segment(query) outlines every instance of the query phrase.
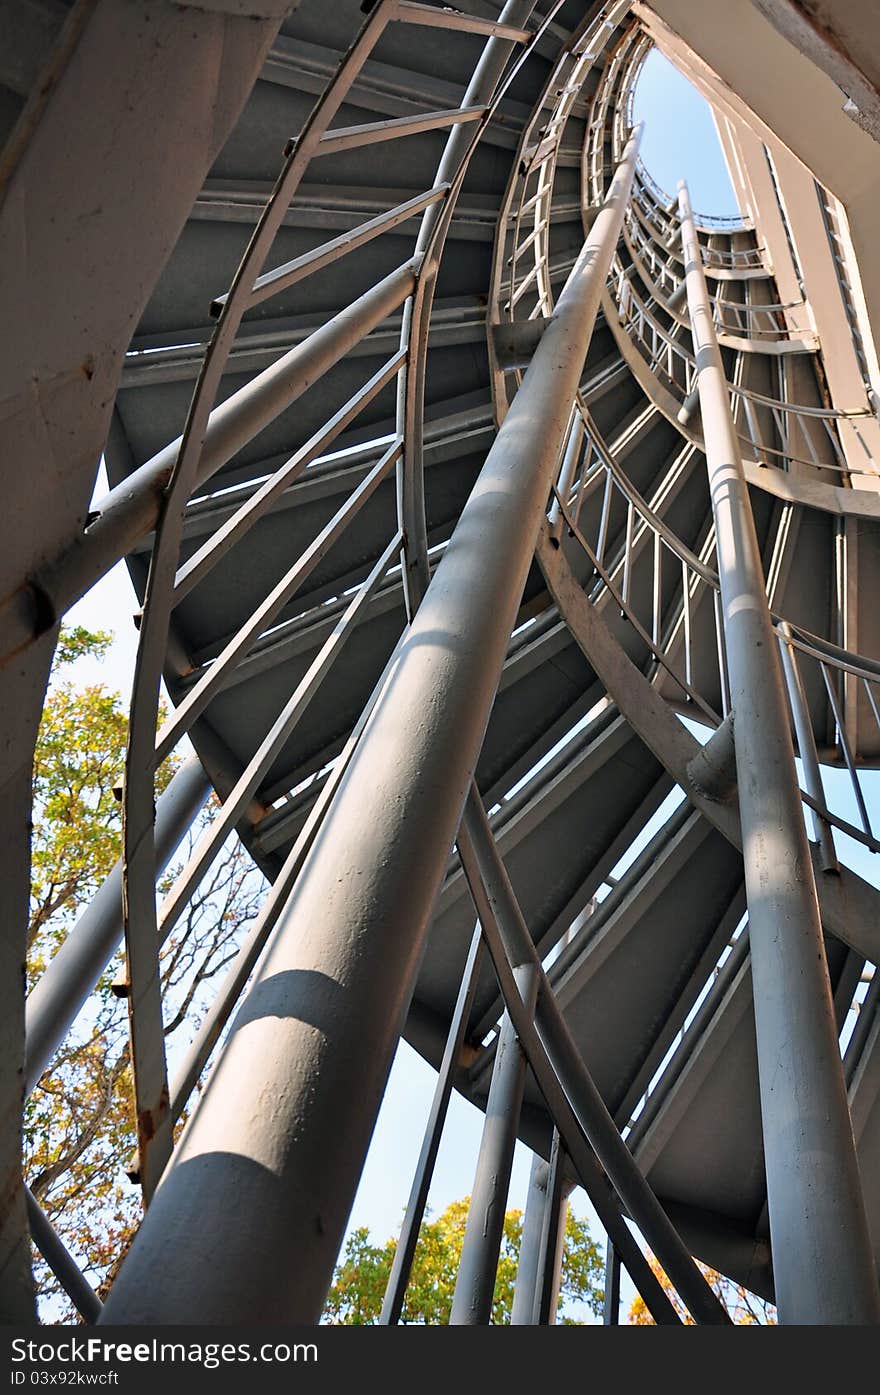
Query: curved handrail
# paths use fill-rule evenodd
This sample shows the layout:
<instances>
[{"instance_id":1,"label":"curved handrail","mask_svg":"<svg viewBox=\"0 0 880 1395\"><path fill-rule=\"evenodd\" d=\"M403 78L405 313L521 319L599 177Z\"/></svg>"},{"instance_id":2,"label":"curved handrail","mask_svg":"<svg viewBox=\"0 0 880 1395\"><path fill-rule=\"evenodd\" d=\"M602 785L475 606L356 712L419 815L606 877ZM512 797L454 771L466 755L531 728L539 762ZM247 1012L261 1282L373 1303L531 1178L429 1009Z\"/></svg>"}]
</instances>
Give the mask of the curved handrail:
<instances>
[{"instance_id":1,"label":"curved handrail","mask_svg":"<svg viewBox=\"0 0 880 1395\"><path fill-rule=\"evenodd\" d=\"M808 331L789 326L785 317L788 313L806 308L804 299L782 303L753 304L729 299L717 292L709 298L715 312L715 322L720 332L733 336L745 336L743 348L749 343L766 339L776 342L803 337ZM639 223L633 220L624 223L624 242L642 281L663 309L682 325L687 325L686 312L672 303L683 287L683 280L673 274L668 262L661 260L650 240L645 239ZM650 264L650 269L644 265L646 259Z\"/></svg>"},{"instance_id":2,"label":"curved handrail","mask_svg":"<svg viewBox=\"0 0 880 1395\"><path fill-rule=\"evenodd\" d=\"M132 997L139 1009L130 1016L137 1116L151 1122L140 1138L141 1176L148 1196L171 1149L167 1080L162 1043L158 948L220 847L220 832L239 822L287 730L313 696L382 577L375 569L360 587L309 674L306 687L295 693L222 806L213 830L205 832L164 906L161 925L157 930L152 825L153 772L157 763L199 715L267 628L408 448L398 496L403 516L399 536L389 547L403 546L409 560L426 556L426 533L421 502L421 449L415 422L420 413L424 373L412 360L424 358L437 265L470 156L515 76L549 26L563 0L556 0L535 30L518 30L464 17L463 31L481 26L502 65L490 99L477 107L468 98L458 110L332 131L328 128L389 22L424 22L424 12L395 0L379 0L318 99L295 140L289 143L283 168L265 204L228 291L213 302L219 317L205 354L161 506L144 605L132 701L124 803L126 931ZM365 294L374 296L377 322L405 302L400 352L291 459L178 571L187 503L199 478L213 409L241 321L250 307L421 211L425 214L413 258ZM395 373L398 377L401 430L353 494L193 683L156 740L158 692L173 608L357 413ZM292 199L313 157L425 130L470 126L464 139L450 142L454 155L428 192L299 258L267 272L263 270ZM345 327L326 362L331 364L347 351L354 332ZM248 440L267 423L250 418L244 428ZM440 22L456 27L456 12L451 11ZM388 547L379 562L388 567Z\"/></svg>"},{"instance_id":3,"label":"curved handrail","mask_svg":"<svg viewBox=\"0 0 880 1395\"><path fill-rule=\"evenodd\" d=\"M578 37L564 46L544 86L542 96L520 136L511 176L500 211L499 228L506 229L506 236L496 237L490 281L490 325L517 319L516 308L525 293L534 287L538 302L530 317L552 311L552 295L546 257L546 226L556 170L560 138L569 115L580 94L582 84L598 53L606 51L607 41L629 9L628 0L611 0ZM488 344L497 414L503 414L506 397L504 374L498 366L491 333ZM520 278L519 265L521 257L532 249L529 270ZM620 53L626 36L615 44L615 53ZM514 369L515 382L522 376Z\"/></svg>"},{"instance_id":4,"label":"curved handrail","mask_svg":"<svg viewBox=\"0 0 880 1395\"><path fill-rule=\"evenodd\" d=\"M751 231L754 224L741 214L731 215L720 215L694 212L693 217L697 229L703 231ZM656 202L665 209L677 201L663 189L649 171L640 156L637 166L637 176L650 191Z\"/></svg>"},{"instance_id":5,"label":"curved handrail","mask_svg":"<svg viewBox=\"0 0 880 1395\"><path fill-rule=\"evenodd\" d=\"M752 435L738 434L740 441L760 461L765 454L775 455L786 461L848 475L857 474L876 477L878 470L858 468L847 461L837 430L837 423L870 419L872 414L868 408L849 409L809 406L774 398L738 384L727 382L737 420L740 404ZM621 326L635 345L641 349L653 375L661 374L676 400L684 404L694 399L697 370L692 348L679 342L640 295L618 256L614 264L608 288L613 292ZM788 438L795 423L820 422L835 458L829 462L815 455L807 460L788 448ZM755 406L771 413L782 443L781 448L768 445L762 440L754 414ZM801 424L801 433L811 452L814 444L808 430Z\"/></svg>"},{"instance_id":6,"label":"curved handrail","mask_svg":"<svg viewBox=\"0 0 880 1395\"><path fill-rule=\"evenodd\" d=\"M634 219L640 223L646 236L653 238L657 234L663 239L660 245L663 251L679 264L683 265L679 234L680 226L677 219L669 218L664 222L658 215L657 206L637 197L632 203L628 216L630 223ZM707 272L711 275L713 271L747 272L760 271L766 272L765 249L761 246L739 248L711 247L701 242Z\"/></svg>"},{"instance_id":7,"label":"curved handrail","mask_svg":"<svg viewBox=\"0 0 880 1395\"><path fill-rule=\"evenodd\" d=\"M571 472L568 445L563 452L559 478L553 490L549 515L552 537L558 540L563 527L583 551L597 580L587 593L594 605L607 593L648 648L654 661L715 726L721 719L703 693L694 686L691 647L692 611L701 583L711 591L718 679L722 701L722 717L728 713L729 701L719 579L708 559L714 550L714 531L710 529L699 558L648 504L609 451L582 400L572 430L582 430L586 446L580 471ZM791 622L773 610L772 619L779 644L809 663L825 689L837 732L836 754L846 767L862 826L861 832L839 812L830 808L823 790L811 722L797 665L792 658L786 666L790 715L801 746L807 786L804 799L819 821L817 828L820 842L832 825L874 851L880 851L880 841L874 833L847 729L846 693L853 682L863 694L880 742L880 662L846 649ZM635 607L631 582L636 553L650 557L648 581L652 613L649 622L643 622ZM663 602L662 567L664 548L673 556L681 580L678 600ZM594 545L580 522L586 498L596 496L604 475L605 485ZM606 561L614 490L625 502L626 520L619 532L613 559ZM684 673L676 667L675 652L681 647Z\"/></svg>"}]
</instances>

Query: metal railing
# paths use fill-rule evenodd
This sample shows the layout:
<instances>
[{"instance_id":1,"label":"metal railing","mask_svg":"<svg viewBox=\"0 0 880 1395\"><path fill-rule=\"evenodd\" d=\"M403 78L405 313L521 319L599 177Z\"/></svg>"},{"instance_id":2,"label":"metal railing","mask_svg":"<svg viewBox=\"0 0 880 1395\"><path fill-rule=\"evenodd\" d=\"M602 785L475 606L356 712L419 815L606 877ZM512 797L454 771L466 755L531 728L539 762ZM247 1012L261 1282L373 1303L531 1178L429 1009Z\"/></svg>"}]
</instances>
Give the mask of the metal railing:
<instances>
[{"instance_id":1,"label":"metal railing","mask_svg":"<svg viewBox=\"0 0 880 1395\"><path fill-rule=\"evenodd\" d=\"M272 806L293 791L315 797L259 914L228 967L193 1041L170 1077L164 1047L159 955L185 907L264 784L270 770L379 594L413 574L427 579L429 562L424 516L422 431L428 330L438 266L471 155L509 88L561 7L556 0L534 29L521 29L403 0L380 0L294 140L229 289L215 296L216 331L207 346L183 433L99 506L71 588L94 576L155 529L133 692L124 797L123 896L135 1105L140 1127L138 1168L149 1197L172 1151L172 1134L290 893L371 712L371 698L340 751L316 773L293 771L271 795ZM715 725L727 711L723 640L710 536L697 554L685 547L618 469L582 406L572 419L551 515L553 527L579 542L595 573L590 593L597 605L612 599L686 702ZM233 633L189 675L182 700L156 734L159 688L173 611L298 483L324 464L334 443L392 383L398 391L395 431L379 442L347 497ZM332 628L156 908L158 856L153 804L155 769L268 642L276 643L300 601L306 618L334 607ZM502 212L508 232L493 272L493 303L511 322L532 298L528 319L551 312L553 301L547 248L556 164L564 128L587 74L629 8L626 0L608 6L576 46L563 52L549 82L560 90L549 122L540 104L520 141L517 176ZM331 124L384 31L392 23L436 26L513 45L486 100L447 110L339 128ZM452 133L439 168L423 191L291 260L272 265L274 240L313 159L437 131ZM216 407L246 312L416 218L412 256ZM247 443L393 313L403 313L399 346L295 452L233 497L217 494L212 531L183 561L182 544L193 519L204 525L215 503L203 494L208 481ZM400 513L360 581L309 605L308 580L381 488L397 475ZM842 685L861 684L878 725L877 670L794 629L782 638L800 666L815 665L839 724L837 742L856 787L855 755L847 745L846 711L833 705ZM614 52L588 137L592 179L605 192L604 130L641 57L634 28ZM694 680L693 622L706 596L712 597L721 713ZM650 610L640 616L635 574L650 556ZM822 824L852 830L826 807L821 790L807 798ZM794 409L740 391L740 397L783 412ZM876 842L866 814L860 840L874 850ZM598 501L595 536L588 533L592 500ZM655 333L647 309L642 332Z\"/></svg>"},{"instance_id":2,"label":"metal railing","mask_svg":"<svg viewBox=\"0 0 880 1395\"><path fill-rule=\"evenodd\" d=\"M712 232L717 231L729 232L750 231L754 224L740 213L732 215L720 215L696 212L693 216L698 231ZM678 202L675 197L667 193L657 182L640 159L637 168L637 179L642 187L649 191L655 203L662 209L669 209Z\"/></svg>"},{"instance_id":3,"label":"metal railing","mask_svg":"<svg viewBox=\"0 0 880 1395\"><path fill-rule=\"evenodd\" d=\"M239 948L182 1063L170 1080L164 1047L160 950L231 833L251 808L271 768L391 574L429 575L424 516L422 438L428 329L439 263L470 158L507 92L551 25L563 0L556 0L532 27L522 28L406 0L379 0L287 149L284 162L228 289L216 295L210 308L218 323L204 351L183 434L97 505L88 541L59 585L58 596L75 599L115 560L155 529L134 677L123 801L122 895L128 1004L140 1181L148 1200L172 1152L172 1132L280 914L370 712L370 700L323 780L315 782L315 799L253 926ZM159 869L154 822L155 769L269 639L276 644L299 592L377 492L397 474L400 517L363 579L340 596L335 623L304 674L224 797L157 910L156 883ZM335 441L389 385L397 383L397 430L376 449L348 496L245 619L187 678L184 696L156 735L159 691L173 611L288 493L326 458ZM272 264L273 247L292 200L315 159L407 138L427 132L447 132L448 140L435 177L425 190L289 261ZM332 124L381 37L391 24L426 26L483 37L494 50L482 100L466 98L459 108L342 127ZM239 329L247 312L380 237L415 223L413 254L216 407L223 377L240 342ZM206 500L205 484L242 448L394 312L402 313L399 348L291 455L251 486ZM200 530L217 523L202 544L182 561L181 548L191 518L198 518ZM81 1003L115 952L122 921L102 950L90 985L79 985ZM290 772L290 788L303 784L298 772Z\"/></svg>"},{"instance_id":4,"label":"metal railing","mask_svg":"<svg viewBox=\"0 0 880 1395\"><path fill-rule=\"evenodd\" d=\"M682 260L680 246L680 224L676 214L668 212L655 202L653 198L642 186L637 186L632 208L632 217L640 221L648 235L659 239L662 250L681 264ZM711 246L707 240L702 245L707 272L740 273L766 272L766 261L764 249L759 246L736 248L728 246ZM710 235L731 235L722 230L710 229L700 229Z\"/></svg>"},{"instance_id":5,"label":"metal railing","mask_svg":"<svg viewBox=\"0 0 880 1395\"><path fill-rule=\"evenodd\" d=\"M551 268L548 257L548 238L555 177L561 140L572 109L583 92L583 85L598 56L604 52L617 27L629 12L629 0L615 0L604 8L575 45L561 53L545 85L543 95L521 135L514 163L514 175L509 183L498 221L504 235L496 238L490 286L490 324L536 319L552 310ZM504 371L499 368L490 339L490 356L495 386L496 411L502 414L507 400ZM616 69L626 60L631 29L615 45L609 62Z\"/></svg>"},{"instance_id":6,"label":"metal railing","mask_svg":"<svg viewBox=\"0 0 880 1395\"><path fill-rule=\"evenodd\" d=\"M730 711L719 581L714 566L715 538L710 524L698 552L691 550L667 525L659 512L671 481L660 481L654 508L644 499L614 459L581 400L572 419L548 513L552 536L573 540L590 564L585 589L592 604L616 609L641 642L652 682L672 680L684 709L715 727ZM783 656L791 723L803 769L803 801L812 814L815 836L829 865L836 865L833 828L873 851L880 852L880 841L869 818L867 793L850 732L856 707L868 717L867 747L880 750L880 664L846 650L774 615L774 625ZM821 776L820 761L844 766L859 822L855 825L840 808L831 809ZM815 737L816 711L829 716L827 739L820 746ZM694 681L698 657L705 675L706 653L713 652L709 677ZM699 644L694 640L698 619L702 627Z\"/></svg>"},{"instance_id":7,"label":"metal railing","mask_svg":"<svg viewBox=\"0 0 880 1395\"><path fill-rule=\"evenodd\" d=\"M715 311L715 322L721 332L753 341L789 339L810 333L792 322L799 311L805 311L805 301L763 304L733 300L721 293L722 283L718 283L718 292L710 298ZM685 325L686 320L683 310L674 304L674 297L681 297L683 282L681 260L669 250L661 254L654 239L649 236L639 219L630 214L624 223L624 240L628 251L643 281L665 310ZM745 288L750 282L742 282Z\"/></svg>"},{"instance_id":8,"label":"metal railing","mask_svg":"<svg viewBox=\"0 0 880 1395\"><path fill-rule=\"evenodd\" d=\"M867 408L852 411L801 405L768 396L729 381L728 386L738 435L747 457L760 464L771 462L786 470L795 463L849 475L855 473L874 476L879 472L871 460L861 469L848 461L840 439L839 424L867 419L872 415ZM660 306L653 307L639 292L628 269L618 258L609 284L623 328L648 365L649 369L678 401L687 419L696 406L696 366L690 342L680 342L676 337L683 326L678 320L667 326L659 317ZM760 421L763 416L778 445L769 441Z\"/></svg>"}]
</instances>

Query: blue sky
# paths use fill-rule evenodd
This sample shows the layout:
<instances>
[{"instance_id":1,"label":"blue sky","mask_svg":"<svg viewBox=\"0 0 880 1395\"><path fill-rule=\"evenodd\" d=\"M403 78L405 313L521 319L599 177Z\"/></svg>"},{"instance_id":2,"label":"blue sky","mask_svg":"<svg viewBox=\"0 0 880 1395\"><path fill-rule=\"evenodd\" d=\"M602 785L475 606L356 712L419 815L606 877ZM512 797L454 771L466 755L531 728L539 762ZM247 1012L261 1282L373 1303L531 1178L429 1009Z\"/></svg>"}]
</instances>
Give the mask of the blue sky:
<instances>
[{"instance_id":1,"label":"blue sky","mask_svg":"<svg viewBox=\"0 0 880 1395\"><path fill-rule=\"evenodd\" d=\"M672 195L681 176L689 181L694 206L704 213L727 214L738 212L708 106L691 85L655 51L646 62L635 97L635 117L646 122L641 155L651 175ZM350 1227L367 1226L379 1242L397 1232L406 1202L436 1079L434 1072L403 1042L399 1049L350 1220ZM129 694L137 638L130 618L137 605L125 569L120 565L70 613L69 622L113 630L117 637L111 657L93 670L77 673L85 681L103 681ZM450 1202L470 1193L480 1137L483 1114L456 1095L451 1105L430 1196L430 1210L436 1215ZM841 839L841 854L863 877L878 883L878 861L857 844ZM509 1205L524 1206L531 1157L525 1148L518 1145ZM829 802L855 822L854 807L844 786L845 772L829 772ZM572 1203L580 1215L591 1214L583 1192L575 1192ZM623 1276L624 1312L633 1290ZM876 794L880 773L869 777L871 793ZM652 823L640 842L645 842L657 825ZM594 1235L604 1238L595 1220ZM669 804L661 813L668 817Z\"/></svg>"},{"instance_id":2,"label":"blue sky","mask_svg":"<svg viewBox=\"0 0 880 1395\"><path fill-rule=\"evenodd\" d=\"M634 120L646 122L640 152L642 160L649 173L672 198L676 195L678 180L687 179L694 209L707 214L736 215L739 211L720 146L711 110L696 88L655 48L645 62L635 90L633 110Z\"/></svg>"}]
</instances>

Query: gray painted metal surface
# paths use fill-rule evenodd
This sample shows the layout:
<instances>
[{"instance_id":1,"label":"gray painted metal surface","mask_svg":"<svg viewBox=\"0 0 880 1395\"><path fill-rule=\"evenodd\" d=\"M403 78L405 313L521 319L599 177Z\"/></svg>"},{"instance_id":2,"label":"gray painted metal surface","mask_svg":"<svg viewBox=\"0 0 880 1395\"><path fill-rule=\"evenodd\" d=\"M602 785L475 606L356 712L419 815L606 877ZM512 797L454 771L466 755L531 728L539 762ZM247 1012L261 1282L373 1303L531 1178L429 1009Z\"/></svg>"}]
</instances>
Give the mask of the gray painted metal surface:
<instances>
[{"instance_id":1,"label":"gray painted metal surface","mask_svg":"<svg viewBox=\"0 0 880 1395\"><path fill-rule=\"evenodd\" d=\"M398 1029L441 1071L382 1320L397 1321L451 1088L487 1107L499 1044L486 1038L506 1003L531 1069L503 1128L551 1159L552 1202L533 1214L517 1287L517 1320L552 1321L564 1204L561 1160L583 1182L656 1321L674 1321L560 1082L581 1058L607 1115L622 1130L666 1061L628 1140L682 1245L768 1297L773 1291L742 874L733 720L702 750L672 715L697 709L713 723L728 711L724 640L685 294L675 207L640 166L582 376L579 407L549 470L557 485L537 549L550 594L535 569L489 618L474 600L498 602L505 574L489 496L454 529L493 437L493 409L503 419L555 320L554 306L607 184L607 151L623 152L628 90L646 46L625 5L554 6L531 36L528 0L513 0L497 20L382 0L365 23L355 0L331 8L306 0L286 23L147 306L126 364L107 449L112 494L90 527L54 542L30 581L58 612L123 551L142 598L149 564L165 569L165 597L148 603L143 645L153 650L135 715L143 757L128 796L150 841L151 688L161 659L176 711L160 739L159 754L188 728L223 805L220 832L235 826L274 885L170 1084L169 1119L179 1117L255 966L259 991L240 1012L195 1149L179 1154L178 1201L201 1194L205 1171L220 1224L209 1245L301 1236L297 1276L273 1296L279 1311L316 1314ZM841 487L836 418L822 406L815 338L779 330L779 299L752 227L709 220L700 230L744 443L761 441L771 465L745 469L782 655L820 848L813 847L836 1027L847 1017L865 957L877 958L877 895L835 859L835 829L876 846L858 772L880 753L878 628L860 595L870 595L877 505L869 491ZM490 904L470 878L491 956L479 958L467 881L454 859L451 787L474 763L498 846L540 959L573 929L545 980L575 1054L549 1053L516 988ZM865 1012L846 1055L850 1105L863 1169L877 1157L875 1033ZM392 906L392 960L379 955L396 869L380 849L403 832L418 843L417 934L405 944L401 905ZM206 449L180 437L194 380L197 414L209 406L203 361L211 301L227 348ZM13 705L25 728L17 807L25 810L29 750L54 634L32 649L32 701ZM614 867L670 789L670 776L690 795L622 876ZM814 758L846 764L863 827L829 809ZM166 935L222 839L205 837L157 917ZM404 800L357 829L353 787L372 769ZM132 823L142 874L129 876L152 971L152 860ZM146 1305L167 1246L166 1220L148 1219L148 1259L132 1258ZM462 1280L475 1275L484 1319L495 1246L468 1245ZM212 1257L204 1310L246 1315ZM318 141L287 147L294 199L271 198L279 149L298 129ZM272 259L244 273L243 237L276 223ZM409 672L411 716L395 733L378 719L399 701L401 655ZM220 1139L222 1091L237 1073L232 1155ZM399 641L401 626L434 594L433 627ZM274 1070L268 1119L247 1061ZM250 1195L252 1215L221 1216L223 1190ZM234 343L230 336L229 286L250 311ZM354 1129L350 1157L328 1144L341 1117ZM192 1265L175 1305L191 1309L201 1285ZM573 402L531 403L557 427ZM477 708L451 723L469 673ZM314 928L304 954L290 949L302 913ZM44 1060L67 1018L43 1021ZM412 276L389 301L380 289L407 267ZM26 829L11 860L23 892ZM685 1268L680 1280L699 1310L704 1295ZM65 1014L89 988L71 975ZM163 1087L138 1068L139 1098ZM12 633L25 611L13 595L6 611ZM150 1029L141 1003L132 1036ZM587 915L607 876L612 892ZM232 432L217 455L217 421ZM493 490L507 492L499 455Z\"/></svg>"},{"instance_id":2,"label":"gray painted metal surface","mask_svg":"<svg viewBox=\"0 0 880 1395\"><path fill-rule=\"evenodd\" d=\"M786 1322L866 1323L880 1320L880 1300L841 1068L811 857L804 828L778 652L773 635L756 535L686 185L679 193L687 285L717 545L731 699L736 729L736 756L747 894L768 1197L778 1307Z\"/></svg>"},{"instance_id":3,"label":"gray painted metal surface","mask_svg":"<svg viewBox=\"0 0 880 1395\"><path fill-rule=\"evenodd\" d=\"M611 251L618 235L633 175L637 137L629 149L531 365L526 383L497 439L351 762L258 977L102 1315L104 1321L143 1321L182 1309L220 1321L242 1313L243 1290L252 1312L313 1321L320 1312L403 1015L407 1008L428 922L481 743L572 399L581 372ZM169 1225L190 1236L160 1292L148 1293L138 1276L142 1263L151 1269ZM308 1269L289 1264L283 1283L265 1265L265 1246L280 1246L288 1258L308 1242L311 1258ZM364 1092L352 1092L347 1074L366 1053L376 1066L375 1078ZM245 1102L266 1091L284 1102L274 1117L255 1118ZM339 837L348 848L343 879L333 845ZM289 1123L298 1119L299 1147L292 1149ZM310 1083L317 1071L326 1085L316 1096ZM346 1150L327 1146L343 1132ZM234 1119L248 1123L237 1139ZM323 1175L320 1201L313 1185Z\"/></svg>"}]
</instances>

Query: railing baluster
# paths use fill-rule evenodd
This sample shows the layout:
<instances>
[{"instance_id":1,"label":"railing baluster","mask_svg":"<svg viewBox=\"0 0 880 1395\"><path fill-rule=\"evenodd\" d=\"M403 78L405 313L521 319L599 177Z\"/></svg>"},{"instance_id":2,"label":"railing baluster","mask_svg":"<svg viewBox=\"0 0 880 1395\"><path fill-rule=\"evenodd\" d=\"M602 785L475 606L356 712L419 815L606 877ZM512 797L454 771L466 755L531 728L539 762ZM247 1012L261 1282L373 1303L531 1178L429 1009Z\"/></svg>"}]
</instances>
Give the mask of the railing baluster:
<instances>
[{"instance_id":1,"label":"railing baluster","mask_svg":"<svg viewBox=\"0 0 880 1395\"><path fill-rule=\"evenodd\" d=\"M683 625L685 660L685 680L688 686L692 686L691 621L689 578L689 569L683 558L681 563L682 577L683 603Z\"/></svg>"},{"instance_id":2,"label":"railing baluster","mask_svg":"<svg viewBox=\"0 0 880 1395\"><path fill-rule=\"evenodd\" d=\"M197 681L163 725L156 739L155 762L160 763L173 748L218 691L261 633L269 626L281 608L289 602L303 583L369 500L400 458L403 444L399 437L382 454L378 462L328 522L309 546L256 608Z\"/></svg>"},{"instance_id":3,"label":"railing baluster","mask_svg":"<svg viewBox=\"0 0 880 1395\"><path fill-rule=\"evenodd\" d=\"M662 614L662 553L663 545L660 533L655 530L653 534L653 577L652 600L652 641L655 648L659 645L660 641Z\"/></svg>"},{"instance_id":4,"label":"railing baluster","mask_svg":"<svg viewBox=\"0 0 880 1395\"><path fill-rule=\"evenodd\" d=\"M821 774L809 710L798 663L790 625L784 621L778 628L777 635L788 697L807 793L823 807L827 804ZM810 808L815 840L820 847L822 868L827 871L839 870L832 825L814 808Z\"/></svg>"},{"instance_id":5,"label":"railing baluster","mask_svg":"<svg viewBox=\"0 0 880 1395\"><path fill-rule=\"evenodd\" d=\"M828 672L828 666L820 660L820 668L825 686L834 715L839 743L850 778L863 829L868 836L873 838L870 821L846 731L837 693Z\"/></svg>"},{"instance_id":6,"label":"railing baluster","mask_svg":"<svg viewBox=\"0 0 880 1395\"><path fill-rule=\"evenodd\" d=\"M603 565L609 522L613 482L610 470L606 472L605 486L597 540L596 555L599 564Z\"/></svg>"},{"instance_id":7,"label":"railing baluster","mask_svg":"<svg viewBox=\"0 0 880 1395\"><path fill-rule=\"evenodd\" d=\"M625 608L629 606L632 569L634 508L632 500L628 500L627 507L624 553L624 561L622 587L622 599Z\"/></svg>"}]
</instances>

